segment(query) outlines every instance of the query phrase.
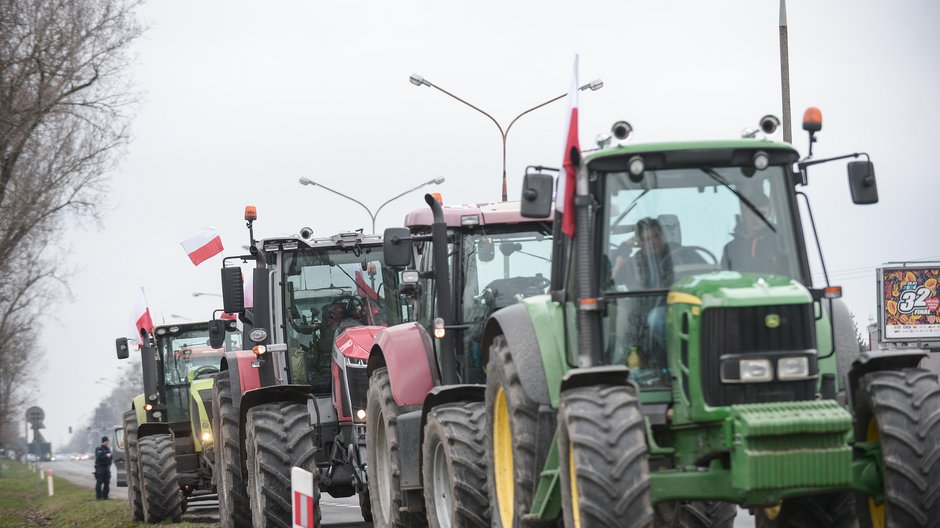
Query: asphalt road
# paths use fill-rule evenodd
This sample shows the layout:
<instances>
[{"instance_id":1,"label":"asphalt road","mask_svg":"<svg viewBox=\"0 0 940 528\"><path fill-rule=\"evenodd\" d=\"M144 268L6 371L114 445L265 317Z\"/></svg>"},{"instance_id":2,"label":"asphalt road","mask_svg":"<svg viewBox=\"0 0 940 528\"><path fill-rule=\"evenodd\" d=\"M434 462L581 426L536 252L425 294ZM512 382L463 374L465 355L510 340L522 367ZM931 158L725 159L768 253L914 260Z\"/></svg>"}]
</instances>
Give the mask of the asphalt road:
<instances>
[{"instance_id":1,"label":"asphalt road","mask_svg":"<svg viewBox=\"0 0 940 528\"><path fill-rule=\"evenodd\" d=\"M363 523L357 497L337 498L324 494L321 498L321 505L324 528L362 528L371 527L372 523ZM54 475L65 478L78 485L89 488L89 499L93 501L93 491L95 483L93 475L93 460L82 461L60 461L44 463L42 468L54 471ZM217 503L214 499L209 501L192 502L182 520L210 525L218 525L218 514ZM733 528L751 528L755 526L753 517L745 510L739 510ZM112 469L111 499L127 500L127 488L115 486L115 471Z\"/></svg>"}]
</instances>

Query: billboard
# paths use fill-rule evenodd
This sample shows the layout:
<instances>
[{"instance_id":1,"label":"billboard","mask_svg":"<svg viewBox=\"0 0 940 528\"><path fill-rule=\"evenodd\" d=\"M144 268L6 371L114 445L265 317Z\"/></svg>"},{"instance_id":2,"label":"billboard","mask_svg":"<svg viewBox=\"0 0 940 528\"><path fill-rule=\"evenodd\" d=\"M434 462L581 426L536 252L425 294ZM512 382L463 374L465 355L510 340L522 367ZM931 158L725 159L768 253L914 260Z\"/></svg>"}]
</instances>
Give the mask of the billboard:
<instances>
[{"instance_id":1,"label":"billboard","mask_svg":"<svg viewBox=\"0 0 940 528\"><path fill-rule=\"evenodd\" d=\"M940 264L921 267L886 267L879 269L879 300L882 324L883 341L940 341L940 278Z\"/></svg>"}]
</instances>

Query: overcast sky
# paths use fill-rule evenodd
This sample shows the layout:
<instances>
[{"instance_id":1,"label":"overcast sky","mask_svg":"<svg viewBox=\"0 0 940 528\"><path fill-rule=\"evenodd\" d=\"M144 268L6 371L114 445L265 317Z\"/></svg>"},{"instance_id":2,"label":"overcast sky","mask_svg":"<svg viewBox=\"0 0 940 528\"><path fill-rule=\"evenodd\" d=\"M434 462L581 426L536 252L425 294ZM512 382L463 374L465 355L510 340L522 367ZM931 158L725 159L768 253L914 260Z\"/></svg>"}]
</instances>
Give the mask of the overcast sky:
<instances>
[{"instance_id":1,"label":"overcast sky","mask_svg":"<svg viewBox=\"0 0 940 528\"><path fill-rule=\"evenodd\" d=\"M230 255L248 241L242 215L246 203L258 206L257 236L297 232L310 225L318 236L370 225L365 211L316 187L301 187L296 181L303 176L348 193L372 207L421 182L441 176L448 180L438 188L447 203L495 201L500 192L501 138L492 121L439 92L407 82L413 72L479 106L505 124L522 111L568 90L573 55L580 54L582 83L602 77L604 89L581 94L581 145L589 145L617 119L631 121L638 141L734 138L768 112L781 115L778 50L778 0L535 2L477 1L473 2L223 1L152 1L139 12L150 29L138 43L134 78L143 95L127 157L115 175L102 224L74 225L63 245L76 272L70 284L74 298L49 311L60 318L48 321L42 340L45 356L37 403L46 409L46 437L57 444L68 440L67 427L81 425L118 379L113 338L124 335L139 287L145 287L155 322L208 318L220 299L191 293L219 291L220 256L194 268L178 244L205 226L216 226ZM825 122L815 150L816 158L866 150L876 165L881 203L869 206L852 205L843 162L813 167L808 188L829 269L862 326L875 314L874 268L885 261L940 258L940 242L933 230L938 197L935 132L940 116L940 2L829 1L791 0L788 4L794 144L805 155L807 138L798 126L805 106L820 106ZM566 110L564 100L521 118L508 137L509 194L516 199L525 165L561 163ZM384 208L377 229L401 224L405 213L424 204L417 192Z\"/></svg>"}]
</instances>

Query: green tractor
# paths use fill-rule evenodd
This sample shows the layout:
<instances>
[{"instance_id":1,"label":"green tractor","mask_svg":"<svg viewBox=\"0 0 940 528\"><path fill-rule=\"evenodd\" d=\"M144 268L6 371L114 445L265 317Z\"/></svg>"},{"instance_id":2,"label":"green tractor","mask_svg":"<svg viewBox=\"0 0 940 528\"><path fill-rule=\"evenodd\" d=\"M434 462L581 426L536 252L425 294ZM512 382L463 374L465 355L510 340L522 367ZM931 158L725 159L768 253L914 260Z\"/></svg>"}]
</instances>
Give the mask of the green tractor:
<instances>
[{"instance_id":1,"label":"green tractor","mask_svg":"<svg viewBox=\"0 0 940 528\"><path fill-rule=\"evenodd\" d=\"M753 511L758 527L920 527L940 524L940 388L936 375L917 367L926 354L920 350L860 351L838 286L813 287L806 238L815 238L809 203L798 187L806 185L810 165L867 154L812 160L813 134L822 127L819 111L811 108L803 123L810 136L810 155L802 160L791 145L762 139L615 145L570 158L577 172L574 200L555 221L556 230L574 215L573 237L562 237L554 252L551 295L529 298L492 315L482 341L488 353L486 404L488 473L494 527L553 526L562 518L566 527L690 526L732 527L737 505ZM551 209L552 179L528 174L523 188L523 216L542 217ZM848 162L849 182L855 204L878 201L871 161ZM629 133L630 125L619 121L612 134L622 141ZM765 133L772 133L778 121L770 116L761 121Z\"/></svg>"},{"instance_id":2,"label":"green tractor","mask_svg":"<svg viewBox=\"0 0 940 528\"><path fill-rule=\"evenodd\" d=\"M142 329L141 364L145 391L133 399L131 410L123 415L125 475L131 511L134 519L152 523L168 520L178 522L190 501L212 499L215 492L212 467L214 435L211 428L212 418L210 414L213 380L225 351L239 349L241 345L241 335L234 320L218 319L208 322L195 322L156 326L152 335ZM118 338L116 342L118 360L129 357L128 338Z\"/></svg>"}]
</instances>

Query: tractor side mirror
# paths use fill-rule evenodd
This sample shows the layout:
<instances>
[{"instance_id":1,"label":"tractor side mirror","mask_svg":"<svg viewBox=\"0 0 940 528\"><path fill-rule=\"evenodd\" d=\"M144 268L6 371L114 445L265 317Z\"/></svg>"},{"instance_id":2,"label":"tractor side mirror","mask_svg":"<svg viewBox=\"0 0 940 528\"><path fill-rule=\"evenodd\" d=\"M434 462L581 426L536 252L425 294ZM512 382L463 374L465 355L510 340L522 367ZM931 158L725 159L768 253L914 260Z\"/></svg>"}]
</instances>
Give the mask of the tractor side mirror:
<instances>
[{"instance_id":1,"label":"tractor side mirror","mask_svg":"<svg viewBox=\"0 0 940 528\"><path fill-rule=\"evenodd\" d=\"M209 336L209 344L211 348L218 349L223 348L225 340L225 335L227 326L227 321L223 319L214 319L209 322L208 330Z\"/></svg>"},{"instance_id":2,"label":"tractor side mirror","mask_svg":"<svg viewBox=\"0 0 940 528\"><path fill-rule=\"evenodd\" d=\"M383 237L383 248L384 258L386 265L396 267L407 266L411 263L412 257L412 244L411 233L409 229L404 227L386 228Z\"/></svg>"},{"instance_id":3,"label":"tractor side mirror","mask_svg":"<svg viewBox=\"0 0 940 528\"><path fill-rule=\"evenodd\" d=\"M129 357L128 339L126 337L116 338L116 347L117 359L121 360Z\"/></svg>"},{"instance_id":4,"label":"tractor side mirror","mask_svg":"<svg viewBox=\"0 0 940 528\"><path fill-rule=\"evenodd\" d=\"M553 190L553 178L551 175L539 173L528 173L524 176L521 205L521 215L526 218L547 218L551 213L551 209Z\"/></svg>"},{"instance_id":5,"label":"tractor side mirror","mask_svg":"<svg viewBox=\"0 0 940 528\"><path fill-rule=\"evenodd\" d=\"M853 202L856 204L872 204L878 202L878 195L873 164L869 161L854 161L848 163L848 176Z\"/></svg>"},{"instance_id":6,"label":"tractor side mirror","mask_svg":"<svg viewBox=\"0 0 940 528\"><path fill-rule=\"evenodd\" d=\"M245 309L244 302L244 286L241 267L223 267L221 270L221 287L223 299L223 308L224 312L232 314L243 313Z\"/></svg>"}]
</instances>

